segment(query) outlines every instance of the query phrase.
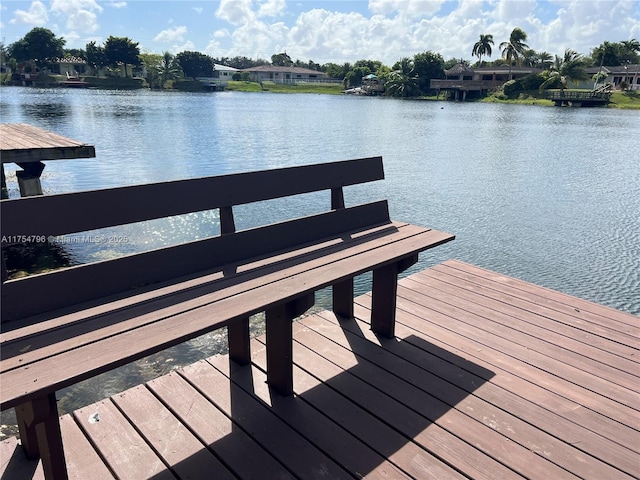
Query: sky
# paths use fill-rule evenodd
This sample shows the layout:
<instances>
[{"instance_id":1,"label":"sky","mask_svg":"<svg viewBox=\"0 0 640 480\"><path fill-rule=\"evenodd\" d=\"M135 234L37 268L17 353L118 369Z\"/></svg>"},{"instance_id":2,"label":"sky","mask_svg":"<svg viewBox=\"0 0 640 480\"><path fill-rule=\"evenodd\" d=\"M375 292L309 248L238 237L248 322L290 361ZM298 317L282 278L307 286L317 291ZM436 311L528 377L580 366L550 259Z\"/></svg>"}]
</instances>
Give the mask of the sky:
<instances>
[{"instance_id":1,"label":"sky","mask_svg":"<svg viewBox=\"0 0 640 480\"><path fill-rule=\"evenodd\" d=\"M101 44L110 36L127 37L138 43L142 52L161 53L166 50L175 53L187 50L198 51L216 58L235 55L268 59L275 53L285 52L294 60L343 63L366 59L379 60L390 66L398 60L429 50L439 53L446 59L461 58L473 61L471 50L481 34L492 34L495 42L491 59L500 57L499 44L507 39L513 28L519 27L527 33L529 48L561 55L567 47L586 55L604 41L640 40L640 0L257 0L105 0L0 0L0 38L6 46L18 40L34 27L45 27L66 40L66 48L83 48L90 40Z\"/></svg>"}]
</instances>

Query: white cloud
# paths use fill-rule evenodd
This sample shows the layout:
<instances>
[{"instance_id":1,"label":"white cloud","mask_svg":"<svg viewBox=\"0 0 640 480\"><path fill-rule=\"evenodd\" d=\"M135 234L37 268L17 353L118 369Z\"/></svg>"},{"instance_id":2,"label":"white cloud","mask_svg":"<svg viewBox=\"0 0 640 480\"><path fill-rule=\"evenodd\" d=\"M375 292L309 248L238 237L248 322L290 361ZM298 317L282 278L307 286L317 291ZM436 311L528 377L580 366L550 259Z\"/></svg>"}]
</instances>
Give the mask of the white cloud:
<instances>
[{"instance_id":1,"label":"white cloud","mask_svg":"<svg viewBox=\"0 0 640 480\"><path fill-rule=\"evenodd\" d=\"M37 0L32 2L28 11L17 9L14 13L15 17L9 21L12 24L26 24L40 26L46 25L48 21L47 9L43 3Z\"/></svg>"},{"instance_id":2,"label":"white cloud","mask_svg":"<svg viewBox=\"0 0 640 480\"><path fill-rule=\"evenodd\" d=\"M153 40L157 42L168 43L180 42L184 41L184 36L186 35L188 30L186 26L177 26L179 27L174 27L161 31Z\"/></svg>"},{"instance_id":3,"label":"white cloud","mask_svg":"<svg viewBox=\"0 0 640 480\"><path fill-rule=\"evenodd\" d=\"M440 10L444 0L369 0L369 9L375 14L379 14L386 15L394 12L399 14L406 15L410 17L425 16L429 16L434 14Z\"/></svg>"},{"instance_id":4,"label":"white cloud","mask_svg":"<svg viewBox=\"0 0 640 480\"><path fill-rule=\"evenodd\" d=\"M221 0L220 5L216 13L216 17L229 23L235 26L242 26L256 22L256 16L252 8L252 0Z\"/></svg>"},{"instance_id":5,"label":"white cloud","mask_svg":"<svg viewBox=\"0 0 640 480\"><path fill-rule=\"evenodd\" d=\"M192 11L193 10L199 14L201 14L203 12L203 8L201 7L192 7Z\"/></svg>"},{"instance_id":6,"label":"white cloud","mask_svg":"<svg viewBox=\"0 0 640 480\"><path fill-rule=\"evenodd\" d=\"M267 16L272 17L276 17L282 14L286 9L286 4L285 0L264 0L259 3L259 9L257 15L259 17Z\"/></svg>"},{"instance_id":7,"label":"white cloud","mask_svg":"<svg viewBox=\"0 0 640 480\"><path fill-rule=\"evenodd\" d=\"M107 6L112 7L118 9L127 7L127 2L123 1L112 1L106 3Z\"/></svg>"},{"instance_id":8,"label":"white cloud","mask_svg":"<svg viewBox=\"0 0 640 480\"><path fill-rule=\"evenodd\" d=\"M103 12L103 8L94 0L52 0L51 5L51 11L66 18L66 28L72 31L77 31L83 33L92 33L97 31L99 27L97 17L97 13Z\"/></svg>"}]
</instances>

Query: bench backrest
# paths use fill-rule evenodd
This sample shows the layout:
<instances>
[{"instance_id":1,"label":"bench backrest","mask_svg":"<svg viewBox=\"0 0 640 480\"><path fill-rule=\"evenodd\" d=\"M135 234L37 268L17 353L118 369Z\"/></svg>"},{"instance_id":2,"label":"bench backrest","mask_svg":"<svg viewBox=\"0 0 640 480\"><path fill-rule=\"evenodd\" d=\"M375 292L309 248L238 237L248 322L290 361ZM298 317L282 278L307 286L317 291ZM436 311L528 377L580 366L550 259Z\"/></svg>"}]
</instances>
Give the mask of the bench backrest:
<instances>
[{"instance_id":1,"label":"bench backrest","mask_svg":"<svg viewBox=\"0 0 640 480\"><path fill-rule=\"evenodd\" d=\"M0 204L2 238L11 240L22 236L43 237L66 235L200 211L219 210L221 235L145 252L16 279L7 280L4 264L1 298L1 318L4 328L8 322L31 317L34 322L47 318L46 312L116 294L124 294L143 287L231 264L247 258L263 255L341 233L389 221L387 202L383 201L345 208L342 187L384 179L382 157L368 158L228 175L65 194L4 200ZM233 214L234 206L323 190L331 191L330 207L323 213L236 232Z\"/></svg>"}]
</instances>

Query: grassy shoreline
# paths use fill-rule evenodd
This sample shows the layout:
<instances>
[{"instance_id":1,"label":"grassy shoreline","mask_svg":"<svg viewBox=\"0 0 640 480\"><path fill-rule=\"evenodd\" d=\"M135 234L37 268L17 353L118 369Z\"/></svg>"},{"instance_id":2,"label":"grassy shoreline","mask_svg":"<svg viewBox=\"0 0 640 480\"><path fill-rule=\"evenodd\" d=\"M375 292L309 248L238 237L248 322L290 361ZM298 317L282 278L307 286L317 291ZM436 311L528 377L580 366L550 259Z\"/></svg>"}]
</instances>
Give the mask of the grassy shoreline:
<instances>
[{"instance_id":1,"label":"grassy shoreline","mask_svg":"<svg viewBox=\"0 0 640 480\"><path fill-rule=\"evenodd\" d=\"M225 91L286 93L342 95L345 87L341 84L320 84L310 83L288 84L276 84L272 82L264 82L260 83L243 81L229 81ZM554 102L540 97L537 91L521 93L518 98L508 98L503 94L496 94L481 98L473 99L467 99L467 102L492 103L545 106L553 106ZM87 82L94 88L117 89L143 88L140 79L111 78L107 79L92 77L86 77ZM611 101L605 108L640 110L640 91L624 92L617 91L612 93ZM180 83L180 88L165 90L196 91L206 91L205 87L197 81L183 79ZM59 86L59 81L63 78L58 76L51 76L41 78L43 86ZM445 101L444 98L437 98L433 96L411 97L415 100L432 101Z\"/></svg>"}]
</instances>

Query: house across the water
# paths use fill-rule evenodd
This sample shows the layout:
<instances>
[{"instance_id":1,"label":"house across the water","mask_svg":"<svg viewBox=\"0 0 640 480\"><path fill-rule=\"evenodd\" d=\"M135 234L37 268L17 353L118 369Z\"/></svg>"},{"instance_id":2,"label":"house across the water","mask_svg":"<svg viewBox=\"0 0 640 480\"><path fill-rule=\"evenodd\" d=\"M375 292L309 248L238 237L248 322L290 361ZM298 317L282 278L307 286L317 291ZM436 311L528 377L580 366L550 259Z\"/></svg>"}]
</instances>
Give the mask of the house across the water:
<instances>
[{"instance_id":1,"label":"house across the water","mask_svg":"<svg viewBox=\"0 0 640 480\"><path fill-rule=\"evenodd\" d=\"M464 64L460 63L445 71L446 79L434 79L430 81L430 88L437 90L438 94L442 91L451 92L456 100L465 100L469 91L485 93L498 88L508 81L524 77L528 75L541 72L542 70L530 67L508 66L481 67L474 69Z\"/></svg>"},{"instance_id":2,"label":"house across the water","mask_svg":"<svg viewBox=\"0 0 640 480\"><path fill-rule=\"evenodd\" d=\"M244 72L249 72L251 81L256 82L261 82L265 81L280 84L295 84L300 82L305 83L332 83L335 79L329 79L326 73L310 69L292 66L283 66L262 65L241 70Z\"/></svg>"}]
</instances>

